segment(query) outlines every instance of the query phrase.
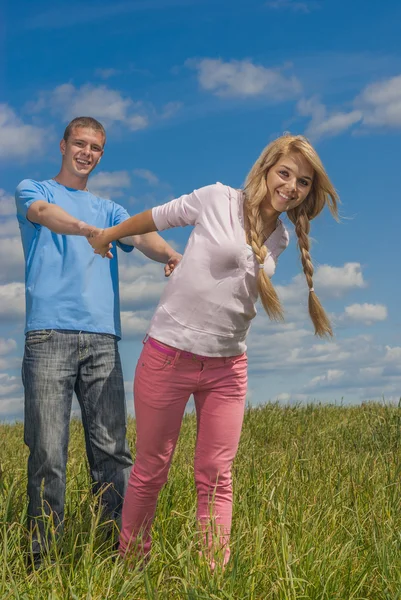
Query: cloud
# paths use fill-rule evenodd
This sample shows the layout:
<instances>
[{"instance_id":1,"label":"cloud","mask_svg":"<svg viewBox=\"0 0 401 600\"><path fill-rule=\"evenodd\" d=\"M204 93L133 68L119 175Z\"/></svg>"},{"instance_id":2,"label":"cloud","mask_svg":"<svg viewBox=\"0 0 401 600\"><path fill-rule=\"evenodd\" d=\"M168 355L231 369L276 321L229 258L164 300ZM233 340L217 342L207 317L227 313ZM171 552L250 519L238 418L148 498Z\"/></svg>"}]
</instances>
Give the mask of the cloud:
<instances>
[{"instance_id":1,"label":"cloud","mask_svg":"<svg viewBox=\"0 0 401 600\"><path fill-rule=\"evenodd\" d=\"M117 171L111 172L101 171L90 178L88 186L91 192L92 193L101 197L108 199L115 197L121 197L124 193L124 189L129 188L131 185L130 177L127 171Z\"/></svg>"},{"instance_id":2,"label":"cloud","mask_svg":"<svg viewBox=\"0 0 401 600\"><path fill-rule=\"evenodd\" d=\"M14 282L3 285L0 285L0 321L22 320L25 314L25 303L24 284Z\"/></svg>"},{"instance_id":3,"label":"cloud","mask_svg":"<svg viewBox=\"0 0 401 600\"><path fill-rule=\"evenodd\" d=\"M134 175L142 179L146 180L149 184L153 186L157 186L159 184L159 180L157 176L151 171L147 169L136 169L133 171Z\"/></svg>"},{"instance_id":4,"label":"cloud","mask_svg":"<svg viewBox=\"0 0 401 600\"><path fill-rule=\"evenodd\" d=\"M341 267L337 267L329 265L320 265L317 269L313 277L316 293L320 296L328 298L338 298L353 290L366 287L362 272L360 263L346 263ZM280 297L284 303L294 303L298 305L301 297L302 299L307 293L307 285L303 274L298 274L293 279L289 285L279 285L275 286Z\"/></svg>"},{"instance_id":5,"label":"cloud","mask_svg":"<svg viewBox=\"0 0 401 600\"><path fill-rule=\"evenodd\" d=\"M0 338L0 355L2 356L6 355L15 350L16 350L17 346L16 342L14 339L8 338L10 339Z\"/></svg>"},{"instance_id":6,"label":"cloud","mask_svg":"<svg viewBox=\"0 0 401 600\"><path fill-rule=\"evenodd\" d=\"M0 263L0 282L6 283L24 279L25 268L25 264L21 240L19 236L17 237L0 237L0 255L7 258Z\"/></svg>"},{"instance_id":7,"label":"cloud","mask_svg":"<svg viewBox=\"0 0 401 600\"><path fill-rule=\"evenodd\" d=\"M199 60L190 59L186 61L186 65L197 70L199 83L202 88L219 96L238 97L250 97L262 95L276 101L282 100L296 96L301 90L300 82L295 76L286 77L277 69L272 69L257 65L248 60L224 62L223 60L206 58Z\"/></svg>"},{"instance_id":8,"label":"cloud","mask_svg":"<svg viewBox=\"0 0 401 600\"><path fill-rule=\"evenodd\" d=\"M360 110L354 110L347 112L333 112L329 115L326 108L316 97L308 99L302 99L298 102L297 107L299 114L303 116L310 116L311 120L308 125L305 131L305 135L314 140L324 137L333 136L337 135L345 131L362 120L363 114Z\"/></svg>"},{"instance_id":9,"label":"cloud","mask_svg":"<svg viewBox=\"0 0 401 600\"><path fill-rule=\"evenodd\" d=\"M345 312L340 319L348 322L361 323L359 324L371 325L372 323L386 320L388 315L386 306L379 304L371 304L365 303L363 304L353 304L345 307Z\"/></svg>"},{"instance_id":10,"label":"cloud","mask_svg":"<svg viewBox=\"0 0 401 600\"><path fill-rule=\"evenodd\" d=\"M99 3L96 4L96 10L93 9L93 5L82 5L82 3L69 3L68 7L57 6L57 8L51 8L42 12L38 12L35 16L31 16L25 23L26 29L58 29L91 25L95 21L119 17L123 19L123 15L128 15L134 12L141 11L150 11L168 9L175 7L189 7L193 4L194 0L136 0L134 2L130 1Z\"/></svg>"},{"instance_id":11,"label":"cloud","mask_svg":"<svg viewBox=\"0 0 401 600\"><path fill-rule=\"evenodd\" d=\"M88 114L98 119L107 126L117 123L126 125L132 132L141 129L148 127L149 121L143 102L135 102L129 97L124 97L119 91L111 89L104 85L95 86L89 83L77 88L72 83L65 83L48 92L42 92L37 101L27 106L33 112L40 112L50 109L55 115L60 115L66 120L70 120L75 117Z\"/></svg>"},{"instance_id":12,"label":"cloud","mask_svg":"<svg viewBox=\"0 0 401 600\"><path fill-rule=\"evenodd\" d=\"M103 68L99 68L95 70L95 76L97 76L103 79L109 79L109 78L120 74L121 72L120 70L113 68L107 68L101 69Z\"/></svg>"},{"instance_id":13,"label":"cloud","mask_svg":"<svg viewBox=\"0 0 401 600\"><path fill-rule=\"evenodd\" d=\"M14 197L10 194L9 194L4 190L0 188L0 216L4 216L8 217L11 216L16 217L16 207Z\"/></svg>"},{"instance_id":14,"label":"cloud","mask_svg":"<svg viewBox=\"0 0 401 600\"><path fill-rule=\"evenodd\" d=\"M45 129L32 125L24 123L16 114L13 109L6 104L0 104L0 159L25 158L35 157L43 151L44 144L48 133Z\"/></svg>"},{"instance_id":15,"label":"cloud","mask_svg":"<svg viewBox=\"0 0 401 600\"><path fill-rule=\"evenodd\" d=\"M122 329L123 336L124 340L132 338L143 337L145 334L148 328L150 320L150 313L145 313L129 311L122 311L121 315Z\"/></svg>"},{"instance_id":16,"label":"cloud","mask_svg":"<svg viewBox=\"0 0 401 600\"><path fill-rule=\"evenodd\" d=\"M356 104L363 113L363 123L368 126L373 127L383 126L392 127L401 127L401 75L373 83L367 86L356 100Z\"/></svg>"},{"instance_id":17,"label":"cloud","mask_svg":"<svg viewBox=\"0 0 401 600\"><path fill-rule=\"evenodd\" d=\"M2 397L0 403L0 420L4 421L5 420L9 421L16 420L21 420L23 416L23 398L21 394L19 397L15 397L7 398Z\"/></svg>"},{"instance_id":18,"label":"cloud","mask_svg":"<svg viewBox=\"0 0 401 600\"><path fill-rule=\"evenodd\" d=\"M401 364L401 347L396 347L386 346L385 349L386 352L384 358L383 362L386 364L394 363L399 364Z\"/></svg>"},{"instance_id":19,"label":"cloud","mask_svg":"<svg viewBox=\"0 0 401 600\"><path fill-rule=\"evenodd\" d=\"M5 396L12 394L21 389L21 379L14 376L11 376L5 373L0 373L0 397Z\"/></svg>"},{"instance_id":20,"label":"cloud","mask_svg":"<svg viewBox=\"0 0 401 600\"><path fill-rule=\"evenodd\" d=\"M319 8L319 4L316 2L307 1L302 2L295 0L270 0L264 5L271 9L277 10L281 10L288 9L294 12L298 13L302 13L309 14L313 9Z\"/></svg>"},{"instance_id":21,"label":"cloud","mask_svg":"<svg viewBox=\"0 0 401 600\"><path fill-rule=\"evenodd\" d=\"M145 259L143 263L142 258L138 253L136 260L142 262L134 264L131 263L130 266L120 265L120 293L121 305L124 310L149 310L155 308L168 279L164 278L163 265Z\"/></svg>"},{"instance_id":22,"label":"cloud","mask_svg":"<svg viewBox=\"0 0 401 600\"><path fill-rule=\"evenodd\" d=\"M183 104L183 103L178 101L174 101L168 103L164 106L160 115L161 120L162 119L168 119L172 117L182 108Z\"/></svg>"}]
</instances>

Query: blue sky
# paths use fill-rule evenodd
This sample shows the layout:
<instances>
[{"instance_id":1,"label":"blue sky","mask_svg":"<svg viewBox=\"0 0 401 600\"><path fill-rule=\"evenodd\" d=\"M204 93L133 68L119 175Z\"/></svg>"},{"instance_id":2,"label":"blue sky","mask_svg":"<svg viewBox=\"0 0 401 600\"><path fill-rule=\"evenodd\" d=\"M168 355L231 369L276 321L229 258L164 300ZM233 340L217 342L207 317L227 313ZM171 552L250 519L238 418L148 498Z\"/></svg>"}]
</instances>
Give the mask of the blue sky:
<instances>
[{"instance_id":1,"label":"blue sky","mask_svg":"<svg viewBox=\"0 0 401 600\"><path fill-rule=\"evenodd\" d=\"M218 180L238 188L266 143L286 131L306 134L314 143L341 198L341 224L333 222L328 212L312 223L315 288L333 319L336 338L328 342L315 339L307 314L307 294L294 239L280 259L274 281L286 307L286 324L271 324L261 309L253 324L249 342L250 371L249 402L256 404L270 400L288 403L315 401L352 403L373 400L397 401L401 394L401 340L399 242L401 215L400 159L401 153L401 64L399 28L401 9L399 2L312 0L175 0L68 2L42 0L13 2L6 0L0 8L0 275L0 420L21 419L23 411L20 367L23 350L23 259L13 200L14 189L22 178L46 179L56 175L60 162L58 142L69 119L86 113L103 121L109 134L104 158L90 181L90 189L125 206L132 214ZM134 253L120 257L123 337L121 348L129 411L132 406L132 376L144 332L165 283L162 267ZM166 232L165 237L182 251L190 231L186 229Z\"/></svg>"}]
</instances>

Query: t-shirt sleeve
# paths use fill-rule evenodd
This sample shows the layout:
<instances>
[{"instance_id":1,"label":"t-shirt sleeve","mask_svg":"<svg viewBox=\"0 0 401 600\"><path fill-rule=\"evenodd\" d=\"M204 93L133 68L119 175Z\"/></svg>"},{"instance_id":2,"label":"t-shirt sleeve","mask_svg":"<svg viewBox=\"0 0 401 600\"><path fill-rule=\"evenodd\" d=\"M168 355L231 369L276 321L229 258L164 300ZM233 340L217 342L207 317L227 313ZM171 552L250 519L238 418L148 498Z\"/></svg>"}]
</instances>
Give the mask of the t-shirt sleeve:
<instances>
[{"instance_id":1,"label":"t-shirt sleeve","mask_svg":"<svg viewBox=\"0 0 401 600\"><path fill-rule=\"evenodd\" d=\"M19 220L26 220L38 229L42 226L40 224L31 222L27 217L27 213L30 206L36 201L40 200L48 202L48 199L44 190L40 183L29 179L25 179L17 186L15 194L15 199L17 211L17 216Z\"/></svg>"},{"instance_id":2,"label":"t-shirt sleeve","mask_svg":"<svg viewBox=\"0 0 401 600\"><path fill-rule=\"evenodd\" d=\"M183 227L189 225L196 225L205 207L210 201L213 194L213 190L215 186L208 186L195 190L190 194L184 195L165 204L152 208L152 217L158 230L160 231L174 227Z\"/></svg>"},{"instance_id":3,"label":"t-shirt sleeve","mask_svg":"<svg viewBox=\"0 0 401 600\"><path fill-rule=\"evenodd\" d=\"M116 204L113 217L113 226L121 223L129 218L130 216L126 210L126 209L121 206ZM127 244L117 240L116 245L122 250L127 253L132 252L135 246Z\"/></svg>"}]
</instances>

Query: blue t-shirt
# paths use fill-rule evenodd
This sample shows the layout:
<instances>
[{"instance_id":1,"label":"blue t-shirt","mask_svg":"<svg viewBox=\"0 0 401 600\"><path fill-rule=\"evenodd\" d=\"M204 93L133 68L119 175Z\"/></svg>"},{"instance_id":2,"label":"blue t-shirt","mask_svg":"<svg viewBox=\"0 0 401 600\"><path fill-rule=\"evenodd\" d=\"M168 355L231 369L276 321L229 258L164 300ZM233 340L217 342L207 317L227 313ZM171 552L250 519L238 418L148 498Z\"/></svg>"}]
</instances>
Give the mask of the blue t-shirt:
<instances>
[{"instance_id":1,"label":"blue t-shirt","mask_svg":"<svg viewBox=\"0 0 401 600\"><path fill-rule=\"evenodd\" d=\"M102 199L88 192L67 188L53 180L39 182L27 179L19 184L16 191L17 218L19 222L26 266L25 272L26 294L26 331L46 329L59 329L112 334L121 338L117 251L113 243L113 260L105 259L95 254L84 236L62 235L51 232L48 228L27 220L27 212L30 205L37 200L43 200L61 207L71 215L92 225L102 228L116 225L130 217L127 211L121 206L109 200ZM133 247L117 243L126 252L132 251Z\"/></svg>"}]
</instances>

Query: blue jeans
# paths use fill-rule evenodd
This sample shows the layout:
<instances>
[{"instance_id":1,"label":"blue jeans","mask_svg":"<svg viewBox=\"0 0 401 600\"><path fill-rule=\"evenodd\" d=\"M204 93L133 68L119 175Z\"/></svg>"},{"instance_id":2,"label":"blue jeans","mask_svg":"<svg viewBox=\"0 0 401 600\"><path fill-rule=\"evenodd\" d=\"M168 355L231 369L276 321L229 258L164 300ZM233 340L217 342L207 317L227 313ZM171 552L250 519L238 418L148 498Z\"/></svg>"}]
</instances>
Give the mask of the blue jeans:
<instances>
[{"instance_id":1,"label":"blue jeans","mask_svg":"<svg viewBox=\"0 0 401 600\"><path fill-rule=\"evenodd\" d=\"M64 519L64 509L69 428L73 392L75 391L81 408L87 455L95 492L105 488L102 497L102 504L111 518L119 518L123 500L133 461L126 441L126 411L123 376L116 337L111 335L59 330L29 331L26 336L22 375L25 392L25 413L24 440L30 451L28 462L28 519L32 537L32 549L34 553L44 550L49 541L42 517L51 513L56 527L60 530Z\"/></svg>"}]
</instances>

